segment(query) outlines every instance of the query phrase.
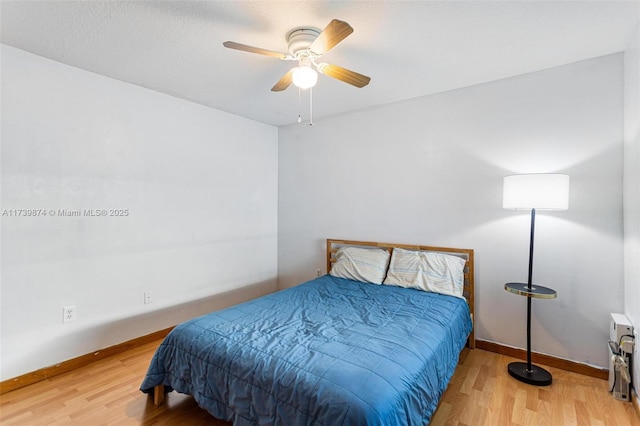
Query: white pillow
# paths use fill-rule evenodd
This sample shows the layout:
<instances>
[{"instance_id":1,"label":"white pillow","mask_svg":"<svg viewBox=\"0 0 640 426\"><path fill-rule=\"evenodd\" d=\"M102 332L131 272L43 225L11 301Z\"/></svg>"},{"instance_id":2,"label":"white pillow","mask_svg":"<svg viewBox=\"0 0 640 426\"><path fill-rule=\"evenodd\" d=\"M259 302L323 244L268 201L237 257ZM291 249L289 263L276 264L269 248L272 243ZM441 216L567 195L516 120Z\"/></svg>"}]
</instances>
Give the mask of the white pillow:
<instances>
[{"instance_id":1,"label":"white pillow","mask_svg":"<svg viewBox=\"0 0 640 426\"><path fill-rule=\"evenodd\" d=\"M330 274L335 277L346 278L363 282L377 284L381 284L385 276L389 262L390 255L387 250L377 248L372 249L353 247L341 247L336 254L336 261L331 269Z\"/></svg>"},{"instance_id":2,"label":"white pillow","mask_svg":"<svg viewBox=\"0 0 640 426\"><path fill-rule=\"evenodd\" d=\"M436 252L418 251L413 251L395 248L392 255L387 276L383 284L412 288L460 297L463 298L464 272L465 260L459 257Z\"/></svg>"}]
</instances>

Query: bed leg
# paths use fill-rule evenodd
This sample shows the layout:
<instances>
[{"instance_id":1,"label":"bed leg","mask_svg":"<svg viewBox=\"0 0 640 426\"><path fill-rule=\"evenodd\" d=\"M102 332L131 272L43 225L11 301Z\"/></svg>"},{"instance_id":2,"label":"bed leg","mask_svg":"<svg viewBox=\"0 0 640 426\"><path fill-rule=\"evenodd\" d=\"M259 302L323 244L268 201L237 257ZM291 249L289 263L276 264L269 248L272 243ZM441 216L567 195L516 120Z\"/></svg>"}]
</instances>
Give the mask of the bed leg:
<instances>
[{"instance_id":1,"label":"bed leg","mask_svg":"<svg viewBox=\"0 0 640 426\"><path fill-rule=\"evenodd\" d=\"M164 385L156 385L154 389L154 404L158 406L162 405L164 403L165 395L164 389Z\"/></svg>"}]
</instances>

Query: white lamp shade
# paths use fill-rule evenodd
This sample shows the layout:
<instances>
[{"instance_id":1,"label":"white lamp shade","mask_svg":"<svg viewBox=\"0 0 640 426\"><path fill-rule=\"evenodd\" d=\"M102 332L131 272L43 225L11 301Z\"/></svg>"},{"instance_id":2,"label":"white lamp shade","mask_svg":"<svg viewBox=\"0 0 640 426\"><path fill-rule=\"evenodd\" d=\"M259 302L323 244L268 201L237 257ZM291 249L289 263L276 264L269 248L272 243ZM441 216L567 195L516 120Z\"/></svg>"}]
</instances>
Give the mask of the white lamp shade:
<instances>
[{"instance_id":1,"label":"white lamp shade","mask_svg":"<svg viewBox=\"0 0 640 426\"><path fill-rule=\"evenodd\" d=\"M292 75L294 85L302 89L307 89L312 87L316 85L318 77L317 72L308 65L301 65L301 66L294 68Z\"/></svg>"},{"instance_id":2,"label":"white lamp shade","mask_svg":"<svg viewBox=\"0 0 640 426\"><path fill-rule=\"evenodd\" d=\"M503 208L508 209L530 209L553 210L567 210L569 202L569 185L570 179L569 175L563 174L523 174L519 175L513 175L504 177L503 186Z\"/></svg>"}]
</instances>

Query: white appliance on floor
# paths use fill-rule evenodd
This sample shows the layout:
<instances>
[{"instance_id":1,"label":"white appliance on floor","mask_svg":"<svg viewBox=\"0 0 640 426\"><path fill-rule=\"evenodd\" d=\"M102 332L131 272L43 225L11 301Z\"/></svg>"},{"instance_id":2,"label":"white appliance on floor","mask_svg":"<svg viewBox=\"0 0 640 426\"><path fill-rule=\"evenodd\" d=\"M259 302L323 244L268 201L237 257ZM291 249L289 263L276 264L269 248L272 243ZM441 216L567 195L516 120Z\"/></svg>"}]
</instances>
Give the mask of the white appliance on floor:
<instances>
[{"instance_id":1,"label":"white appliance on floor","mask_svg":"<svg viewBox=\"0 0 640 426\"><path fill-rule=\"evenodd\" d=\"M610 320L610 328L609 347L610 351L609 372L609 389L613 394L614 398L625 401L630 401L631 366L634 340L633 331L633 327L628 319L624 314L612 313Z\"/></svg>"}]
</instances>

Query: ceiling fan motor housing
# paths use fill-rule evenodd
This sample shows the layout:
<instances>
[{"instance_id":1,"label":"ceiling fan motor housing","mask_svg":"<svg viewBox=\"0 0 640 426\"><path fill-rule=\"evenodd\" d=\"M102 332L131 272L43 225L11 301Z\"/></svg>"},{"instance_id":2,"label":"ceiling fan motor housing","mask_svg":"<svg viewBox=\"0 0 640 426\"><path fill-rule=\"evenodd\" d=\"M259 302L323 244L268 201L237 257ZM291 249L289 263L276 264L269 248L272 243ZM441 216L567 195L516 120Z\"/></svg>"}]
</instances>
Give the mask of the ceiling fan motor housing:
<instances>
[{"instance_id":1,"label":"ceiling fan motor housing","mask_svg":"<svg viewBox=\"0 0 640 426\"><path fill-rule=\"evenodd\" d=\"M315 28L309 27L297 27L287 33L288 50L291 55L299 59L298 57L300 53L307 50L316 38L320 35L321 31Z\"/></svg>"}]
</instances>

